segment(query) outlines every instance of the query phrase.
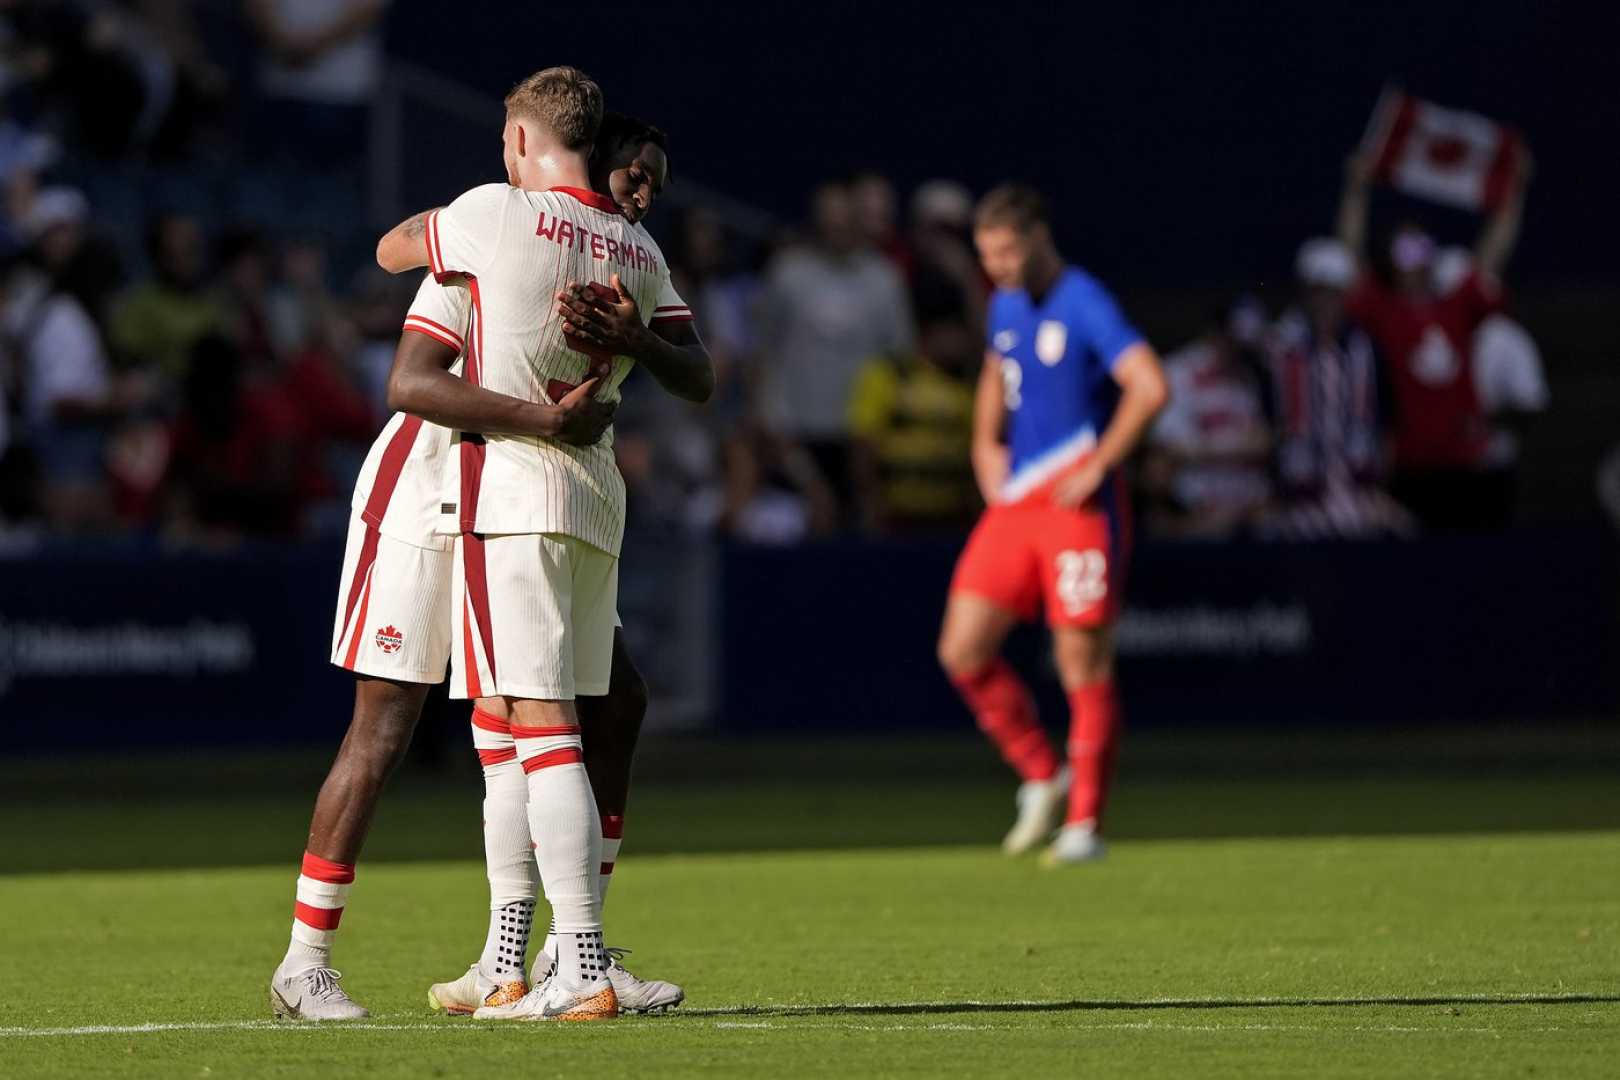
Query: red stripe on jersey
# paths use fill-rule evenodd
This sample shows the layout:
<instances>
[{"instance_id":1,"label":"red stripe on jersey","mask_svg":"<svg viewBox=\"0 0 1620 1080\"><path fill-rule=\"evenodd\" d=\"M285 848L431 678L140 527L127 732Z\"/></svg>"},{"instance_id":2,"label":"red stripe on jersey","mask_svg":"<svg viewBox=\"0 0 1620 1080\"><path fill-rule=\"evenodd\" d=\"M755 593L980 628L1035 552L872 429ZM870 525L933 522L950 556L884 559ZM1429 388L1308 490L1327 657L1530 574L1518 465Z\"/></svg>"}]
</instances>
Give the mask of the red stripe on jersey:
<instances>
[{"instance_id":1,"label":"red stripe on jersey","mask_svg":"<svg viewBox=\"0 0 1620 1080\"><path fill-rule=\"evenodd\" d=\"M515 747L504 747L493 749L477 749L481 765L486 767L505 763L516 759L517 753Z\"/></svg>"},{"instance_id":2,"label":"red stripe on jersey","mask_svg":"<svg viewBox=\"0 0 1620 1080\"><path fill-rule=\"evenodd\" d=\"M547 190L571 196L583 204L610 214L618 215L622 212L612 198L587 189L564 186L559 186Z\"/></svg>"},{"instance_id":3,"label":"red stripe on jersey","mask_svg":"<svg viewBox=\"0 0 1620 1080\"><path fill-rule=\"evenodd\" d=\"M498 681L496 667L484 541L482 537L469 533L462 536L463 558L466 581L466 594L478 626L492 680Z\"/></svg>"},{"instance_id":4,"label":"red stripe on jersey","mask_svg":"<svg viewBox=\"0 0 1620 1080\"><path fill-rule=\"evenodd\" d=\"M509 723L481 709L475 707L472 713L472 723L474 727L499 734L511 734L511 728Z\"/></svg>"},{"instance_id":5,"label":"red stripe on jersey","mask_svg":"<svg viewBox=\"0 0 1620 1080\"><path fill-rule=\"evenodd\" d=\"M426 238L429 260L429 267L436 277L443 275L444 268L438 242L438 231L437 226L440 210L434 210L428 214L426 221Z\"/></svg>"},{"instance_id":6,"label":"red stripe on jersey","mask_svg":"<svg viewBox=\"0 0 1620 1080\"><path fill-rule=\"evenodd\" d=\"M515 739L550 737L573 735L581 733L581 725L562 725L535 727L512 727L511 732Z\"/></svg>"},{"instance_id":7,"label":"red stripe on jersey","mask_svg":"<svg viewBox=\"0 0 1620 1080\"><path fill-rule=\"evenodd\" d=\"M683 314L655 314L649 321L649 325L653 325L666 322L673 322L694 321L694 317L690 312Z\"/></svg>"},{"instance_id":8,"label":"red stripe on jersey","mask_svg":"<svg viewBox=\"0 0 1620 1080\"><path fill-rule=\"evenodd\" d=\"M467 377L476 385L481 385L482 363L484 348L483 322L480 290L477 278L468 275L465 279L472 303L472 323L469 336L472 347L469 353L469 365Z\"/></svg>"},{"instance_id":9,"label":"red stripe on jersey","mask_svg":"<svg viewBox=\"0 0 1620 1080\"><path fill-rule=\"evenodd\" d=\"M682 305L666 305L655 307L655 314L666 312L684 312L690 310L688 305L680 304Z\"/></svg>"},{"instance_id":10,"label":"red stripe on jersey","mask_svg":"<svg viewBox=\"0 0 1620 1080\"><path fill-rule=\"evenodd\" d=\"M401 328L407 332L415 332L428 337L458 352L462 351L463 345L458 341L450 338L428 327L412 324L408 322Z\"/></svg>"},{"instance_id":11,"label":"red stripe on jersey","mask_svg":"<svg viewBox=\"0 0 1620 1080\"><path fill-rule=\"evenodd\" d=\"M623 839L624 819L622 815L603 815L601 821L603 839Z\"/></svg>"},{"instance_id":12,"label":"red stripe on jersey","mask_svg":"<svg viewBox=\"0 0 1620 1080\"><path fill-rule=\"evenodd\" d=\"M351 884L355 878L355 864L345 864L327 860L306 851L303 856L301 871L303 876L329 884Z\"/></svg>"},{"instance_id":13,"label":"red stripe on jersey","mask_svg":"<svg viewBox=\"0 0 1620 1080\"><path fill-rule=\"evenodd\" d=\"M485 459L485 444L482 436L464 432L460 442L460 528L465 534L475 531L482 472ZM472 322L463 376L475 385L481 385L482 364L484 339L480 289L476 277L466 279L472 303ZM493 671L493 654L489 657Z\"/></svg>"},{"instance_id":14,"label":"red stripe on jersey","mask_svg":"<svg viewBox=\"0 0 1620 1080\"><path fill-rule=\"evenodd\" d=\"M464 348L465 342L462 335L438 322L427 317L412 313L407 316L403 324L404 329L424 333L456 348L458 352Z\"/></svg>"},{"instance_id":15,"label":"red stripe on jersey","mask_svg":"<svg viewBox=\"0 0 1620 1080\"><path fill-rule=\"evenodd\" d=\"M295 919L317 930L330 931L338 928L344 908L327 909L317 908L301 902L295 902Z\"/></svg>"},{"instance_id":16,"label":"red stripe on jersey","mask_svg":"<svg viewBox=\"0 0 1620 1080\"><path fill-rule=\"evenodd\" d=\"M469 606L464 597L463 614L463 626L464 656L463 669L465 673L468 697L475 699L483 696L479 677L474 644L469 616Z\"/></svg>"},{"instance_id":17,"label":"red stripe on jersey","mask_svg":"<svg viewBox=\"0 0 1620 1080\"><path fill-rule=\"evenodd\" d=\"M400 427L393 435L383 453L362 517L367 524L380 528L388 505L395 490L406 462L422 425L422 418L408 414Z\"/></svg>"},{"instance_id":18,"label":"red stripe on jersey","mask_svg":"<svg viewBox=\"0 0 1620 1080\"><path fill-rule=\"evenodd\" d=\"M357 617L354 623L349 645L343 665L345 669L353 671L357 662L358 650L367 616L371 579L371 573L374 563L376 543L374 538L380 535L373 527L367 526L368 540L371 546L371 564L368 564L364 587L361 595Z\"/></svg>"},{"instance_id":19,"label":"red stripe on jersey","mask_svg":"<svg viewBox=\"0 0 1620 1080\"><path fill-rule=\"evenodd\" d=\"M370 571L375 561L380 534L374 526L368 524L346 602L343 625L347 631L351 624L351 619L369 580ZM342 666L351 670L355 661L356 652L351 641L351 647ZM355 642L359 636L359 624L355 623L353 633ZM360 618L364 618L363 607Z\"/></svg>"},{"instance_id":20,"label":"red stripe on jersey","mask_svg":"<svg viewBox=\"0 0 1620 1080\"><path fill-rule=\"evenodd\" d=\"M523 760L523 770L527 774L546 768L570 764L582 763L582 753L578 748L564 747Z\"/></svg>"}]
</instances>

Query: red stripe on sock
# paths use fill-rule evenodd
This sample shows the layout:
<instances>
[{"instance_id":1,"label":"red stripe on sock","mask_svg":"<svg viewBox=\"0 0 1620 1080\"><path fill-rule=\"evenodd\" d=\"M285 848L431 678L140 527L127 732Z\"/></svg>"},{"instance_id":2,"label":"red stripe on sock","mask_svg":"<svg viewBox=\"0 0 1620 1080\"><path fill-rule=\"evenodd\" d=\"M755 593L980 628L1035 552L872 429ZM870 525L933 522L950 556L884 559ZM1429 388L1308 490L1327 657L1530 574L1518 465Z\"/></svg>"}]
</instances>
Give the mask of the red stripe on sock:
<instances>
[{"instance_id":1,"label":"red stripe on sock","mask_svg":"<svg viewBox=\"0 0 1620 1080\"><path fill-rule=\"evenodd\" d=\"M344 908L327 909L314 907L302 902L295 902L295 919L317 930L328 931L338 929Z\"/></svg>"},{"instance_id":2,"label":"red stripe on sock","mask_svg":"<svg viewBox=\"0 0 1620 1080\"><path fill-rule=\"evenodd\" d=\"M492 749L478 749L477 752L482 766L490 766L502 764L517 759L517 752L514 746Z\"/></svg>"},{"instance_id":3,"label":"red stripe on sock","mask_svg":"<svg viewBox=\"0 0 1620 1080\"><path fill-rule=\"evenodd\" d=\"M582 763L582 753L578 748L564 747L523 760L523 768L526 774L546 768L569 764Z\"/></svg>"},{"instance_id":4,"label":"red stripe on sock","mask_svg":"<svg viewBox=\"0 0 1620 1080\"><path fill-rule=\"evenodd\" d=\"M603 815L601 820L602 828L603 839L622 839L624 830L624 815Z\"/></svg>"},{"instance_id":5,"label":"red stripe on sock","mask_svg":"<svg viewBox=\"0 0 1620 1080\"><path fill-rule=\"evenodd\" d=\"M579 724L536 727L526 727L512 726L511 731L515 739L562 736L578 734L582 732Z\"/></svg>"},{"instance_id":6,"label":"red stripe on sock","mask_svg":"<svg viewBox=\"0 0 1620 1080\"><path fill-rule=\"evenodd\" d=\"M511 727L509 722L475 706L472 712L471 722L473 726L488 731L499 734L511 734Z\"/></svg>"},{"instance_id":7,"label":"red stripe on sock","mask_svg":"<svg viewBox=\"0 0 1620 1080\"><path fill-rule=\"evenodd\" d=\"M301 872L305 877L331 884L351 884L355 879L355 864L344 864L327 860L306 851L303 857Z\"/></svg>"},{"instance_id":8,"label":"red stripe on sock","mask_svg":"<svg viewBox=\"0 0 1620 1080\"><path fill-rule=\"evenodd\" d=\"M599 871L602 876L611 876L613 872L615 864L611 862L605 862L600 865Z\"/></svg>"}]
</instances>

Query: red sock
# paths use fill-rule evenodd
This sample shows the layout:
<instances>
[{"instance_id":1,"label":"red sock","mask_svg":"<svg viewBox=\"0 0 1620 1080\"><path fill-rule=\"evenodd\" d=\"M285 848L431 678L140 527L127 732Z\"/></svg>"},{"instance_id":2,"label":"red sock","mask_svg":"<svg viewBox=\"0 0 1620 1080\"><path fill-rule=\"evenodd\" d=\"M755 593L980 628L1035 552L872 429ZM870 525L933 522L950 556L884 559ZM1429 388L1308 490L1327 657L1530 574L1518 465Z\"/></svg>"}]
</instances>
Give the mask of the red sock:
<instances>
[{"instance_id":1,"label":"red sock","mask_svg":"<svg viewBox=\"0 0 1620 1080\"><path fill-rule=\"evenodd\" d=\"M978 726L995 745L1008 764L1026 781L1050 780L1059 770L1059 760L1039 722L1029 689L1005 660L998 659L988 667L975 675L954 678L953 683L974 715Z\"/></svg>"},{"instance_id":2,"label":"red sock","mask_svg":"<svg viewBox=\"0 0 1620 1080\"><path fill-rule=\"evenodd\" d=\"M1114 685L1111 680L1078 688L1067 693L1072 713L1068 752L1072 776L1067 824L1089 821L1100 826L1118 741L1119 709Z\"/></svg>"}]
</instances>

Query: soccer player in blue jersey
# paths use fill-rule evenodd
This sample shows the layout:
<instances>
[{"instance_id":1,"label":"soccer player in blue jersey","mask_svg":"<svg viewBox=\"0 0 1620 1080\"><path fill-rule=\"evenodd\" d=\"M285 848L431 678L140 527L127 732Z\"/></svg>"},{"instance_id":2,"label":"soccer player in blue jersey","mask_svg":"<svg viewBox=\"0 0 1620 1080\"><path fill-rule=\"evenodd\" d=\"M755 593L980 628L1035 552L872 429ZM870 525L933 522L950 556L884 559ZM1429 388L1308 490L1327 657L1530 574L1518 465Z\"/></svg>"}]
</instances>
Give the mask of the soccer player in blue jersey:
<instances>
[{"instance_id":1,"label":"soccer player in blue jersey","mask_svg":"<svg viewBox=\"0 0 1620 1080\"><path fill-rule=\"evenodd\" d=\"M976 393L972 463L987 507L957 563L939 641L939 659L983 730L1021 777L1017 820L1002 845L1009 854L1026 853L1063 824L1046 856L1051 864L1087 861L1103 854L1099 828L1119 729L1119 708L1114 690L1112 625L1119 610L1129 535L1126 494L1119 468L1169 397L1158 354L1128 322L1106 289L1082 269L1064 262L1056 248L1042 198L1031 189L1010 184L989 193L976 209L975 240L984 268L997 288L988 310L988 350ZM1040 726L1028 687L999 654L1013 625L1033 618L1043 609L1053 635L1056 664L1072 710L1066 765Z\"/></svg>"}]
</instances>

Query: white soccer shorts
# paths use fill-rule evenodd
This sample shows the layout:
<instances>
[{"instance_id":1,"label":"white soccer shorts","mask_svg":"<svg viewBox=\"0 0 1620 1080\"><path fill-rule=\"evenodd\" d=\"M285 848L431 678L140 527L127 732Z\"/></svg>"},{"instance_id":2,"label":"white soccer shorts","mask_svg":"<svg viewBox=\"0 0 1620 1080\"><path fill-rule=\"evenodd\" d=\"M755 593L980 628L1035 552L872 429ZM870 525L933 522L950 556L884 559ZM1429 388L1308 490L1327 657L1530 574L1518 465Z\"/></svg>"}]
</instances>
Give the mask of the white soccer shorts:
<instances>
[{"instance_id":1,"label":"white soccer shorts","mask_svg":"<svg viewBox=\"0 0 1620 1080\"><path fill-rule=\"evenodd\" d=\"M607 694L610 679L618 588L618 559L583 540L560 534L527 533L490 535L464 534L456 538L452 590L452 669L450 695L458 699L497 696L556 701Z\"/></svg>"},{"instance_id":2,"label":"white soccer shorts","mask_svg":"<svg viewBox=\"0 0 1620 1080\"><path fill-rule=\"evenodd\" d=\"M382 534L364 522L358 512L352 515L337 602L331 663L359 674L433 685L444 679L451 648L451 591L454 556L449 544L437 549L416 546Z\"/></svg>"}]
</instances>

